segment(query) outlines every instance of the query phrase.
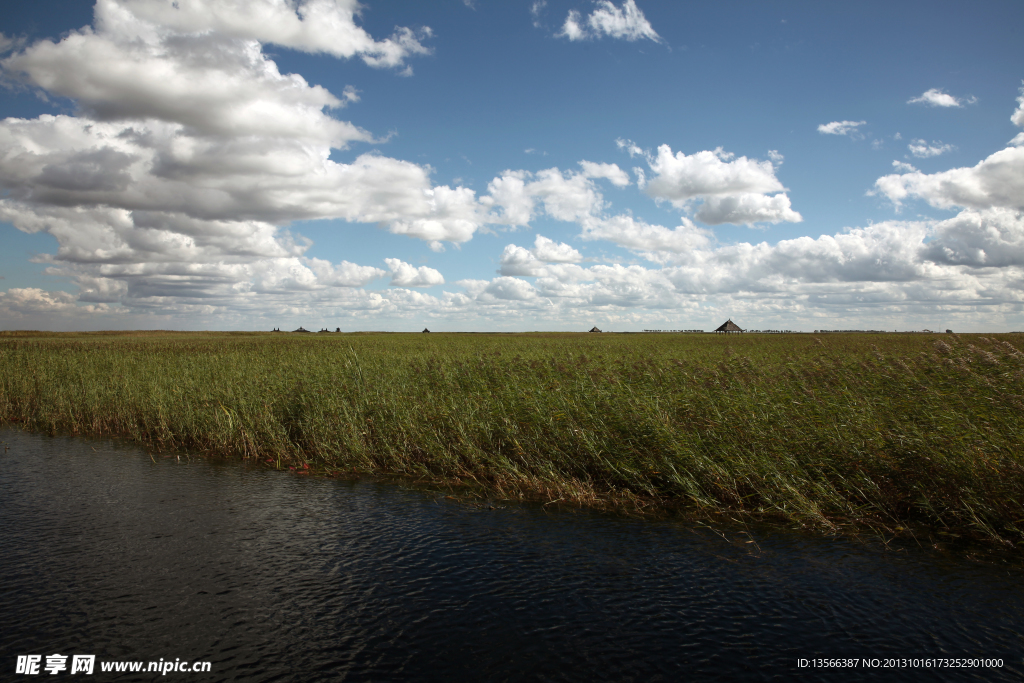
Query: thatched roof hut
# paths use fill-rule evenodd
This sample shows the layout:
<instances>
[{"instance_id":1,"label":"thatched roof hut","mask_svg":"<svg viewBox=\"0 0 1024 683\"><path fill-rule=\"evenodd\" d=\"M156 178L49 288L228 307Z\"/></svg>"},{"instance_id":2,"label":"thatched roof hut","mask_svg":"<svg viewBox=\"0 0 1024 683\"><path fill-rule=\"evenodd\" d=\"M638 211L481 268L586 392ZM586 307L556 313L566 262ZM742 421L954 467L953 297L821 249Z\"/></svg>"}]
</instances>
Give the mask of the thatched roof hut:
<instances>
[{"instance_id":1,"label":"thatched roof hut","mask_svg":"<svg viewBox=\"0 0 1024 683\"><path fill-rule=\"evenodd\" d=\"M736 325L731 319L729 319L714 331L717 333L743 332L744 330Z\"/></svg>"},{"instance_id":2,"label":"thatched roof hut","mask_svg":"<svg viewBox=\"0 0 1024 683\"><path fill-rule=\"evenodd\" d=\"M598 333L603 332L596 326L595 326L588 332L594 333Z\"/></svg>"},{"instance_id":3,"label":"thatched roof hut","mask_svg":"<svg viewBox=\"0 0 1024 683\"><path fill-rule=\"evenodd\" d=\"M425 329L421 332L424 333L430 333L430 330L427 328L423 328Z\"/></svg>"},{"instance_id":4,"label":"thatched roof hut","mask_svg":"<svg viewBox=\"0 0 1024 683\"><path fill-rule=\"evenodd\" d=\"M311 331L304 329L304 328L300 326L298 329L294 330L294 332L303 333L308 333Z\"/></svg>"}]
</instances>

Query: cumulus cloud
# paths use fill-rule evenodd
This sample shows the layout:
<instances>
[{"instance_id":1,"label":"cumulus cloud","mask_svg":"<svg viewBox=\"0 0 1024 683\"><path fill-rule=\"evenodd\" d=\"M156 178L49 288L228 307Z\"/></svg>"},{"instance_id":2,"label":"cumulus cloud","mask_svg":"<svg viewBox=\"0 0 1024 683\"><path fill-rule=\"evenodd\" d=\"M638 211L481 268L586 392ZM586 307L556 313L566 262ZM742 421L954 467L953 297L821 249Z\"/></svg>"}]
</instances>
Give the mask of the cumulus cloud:
<instances>
[{"instance_id":1,"label":"cumulus cloud","mask_svg":"<svg viewBox=\"0 0 1024 683\"><path fill-rule=\"evenodd\" d=\"M671 232L690 237L689 245L675 244L677 249L656 268L633 265L565 265L541 263L528 249L508 244L503 254L501 276L490 281L477 280L458 283L466 286L467 307L504 305L505 309L558 320L650 320L671 311L672 319L704 320L710 308L742 311L758 321L779 314L810 321L839 315L873 319L894 318L905 327L908 317L929 320L941 309L942 320L967 319L982 305L990 315L1010 312L1024 303L1024 282L1020 268L1024 261L1024 217L1007 209L984 212L967 211L951 221L889 221L816 238L804 237L772 243L717 244L707 233L685 225L672 232L652 225L647 234L664 238ZM626 235L637 232L626 220L616 226ZM521 276L536 277L531 286L513 284ZM654 239L642 246L656 246Z\"/></svg>"},{"instance_id":2,"label":"cumulus cloud","mask_svg":"<svg viewBox=\"0 0 1024 683\"><path fill-rule=\"evenodd\" d=\"M558 36L565 37L572 41L600 38L604 36L632 41L647 39L660 43L662 39L655 31L636 4L634 0L624 0L621 7L617 7L609 0L598 0L596 9L585 18L576 10L570 10Z\"/></svg>"},{"instance_id":3,"label":"cumulus cloud","mask_svg":"<svg viewBox=\"0 0 1024 683\"><path fill-rule=\"evenodd\" d=\"M391 284L395 286L408 287L428 287L446 283L440 271L425 266L417 267L394 258L389 258L385 260L392 275Z\"/></svg>"},{"instance_id":4,"label":"cumulus cloud","mask_svg":"<svg viewBox=\"0 0 1024 683\"><path fill-rule=\"evenodd\" d=\"M948 144L944 144L940 141L934 141L930 143L923 139L917 139L908 144L908 148L912 155L919 158L926 158L940 155L955 149L955 146Z\"/></svg>"},{"instance_id":5,"label":"cumulus cloud","mask_svg":"<svg viewBox=\"0 0 1024 683\"><path fill-rule=\"evenodd\" d=\"M1020 127L1024 128L1024 86L1020 90L1020 94L1017 99L1018 106L1011 116L1011 122Z\"/></svg>"},{"instance_id":6,"label":"cumulus cloud","mask_svg":"<svg viewBox=\"0 0 1024 683\"><path fill-rule=\"evenodd\" d=\"M898 206L907 199L917 197L938 208L950 208L959 207L976 209L1005 208L1024 211L1024 147L1011 147L996 152L972 167L956 168L933 174L926 174L919 171L885 176L876 180L874 191L885 196Z\"/></svg>"},{"instance_id":7,"label":"cumulus cloud","mask_svg":"<svg viewBox=\"0 0 1024 683\"><path fill-rule=\"evenodd\" d=\"M589 178L603 178L608 180L614 185L618 187L624 187L630 185L630 180L628 174L613 163L598 163L587 161L580 161L579 163L583 170L582 176Z\"/></svg>"},{"instance_id":8,"label":"cumulus cloud","mask_svg":"<svg viewBox=\"0 0 1024 683\"><path fill-rule=\"evenodd\" d=\"M632 325L661 316L704 315L721 307L769 318L779 312L805 320L828 312L887 311L902 321L937 310L1012 311L1024 306L1023 146L1004 149L975 166L928 175L900 161L875 189L896 202L915 196L937 206L963 209L947 221L890 221L830 235L768 243L721 244L704 224L799 221L776 171L783 156L770 150L767 161L737 157L720 149L687 155L663 145L653 155L627 139L616 144L648 168L633 168L638 189L685 212L672 229L611 209L601 184L628 187L631 176L616 164L581 161L577 169L507 170L495 177L480 198L470 189L431 183L431 168L373 153L353 154L345 164L331 160L331 151L374 141L374 134L335 116L360 96L352 86L337 95L292 74L282 74L261 48L267 42L400 68L420 50L400 36L376 41L356 25L358 5L347 1L220 3L100 0L95 26L23 48L1 61L5 76L78 103L78 114L0 121L0 220L26 232L45 232L57 238L57 252L36 257L48 272L74 281L78 293L15 288L0 294L0 319L22 327L75 319L99 326L194 326L202 316L216 316L217 326L252 326L254 320L317 319L386 320L506 321L545 320L556 326L597 317ZM384 268L310 256L311 242L294 231L299 220L335 219L368 224L425 241L434 249L467 241L487 226L514 229L540 217L576 223L584 244L600 241L628 250L651 265L596 263L568 244L537 235L531 248L508 243L501 255L497 278L460 281L434 296L418 289L446 284L440 271L390 258ZM629 37L613 27L635 4L597 3L595 24L580 15L577 25L591 37ZM388 276L392 287L371 292L365 285ZM1024 92L1011 120L1024 126Z\"/></svg>"},{"instance_id":9,"label":"cumulus cloud","mask_svg":"<svg viewBox=\"0 0 1024 683\"><path fill-rule=\"evenodd\" d=\"M940 264L963 265L975 268L989 268L1024 267L1024 216L1021 212L1003 208L994 208L985 210L965 210L953 218L939 222L934 228L935 238L922 247L922 255L929 260Z\"/></svg>"},{"instance_id":10,"label":"cumulus cloud","mask_svg":"<svg viewBox=\"0 0 1024 683\"><path fill-rule=\"evenodd\" d=\"M858 134L860 126L866 125L867 121L845 121L834 121L827 124L820 124L817 129L819 133L833 135L852 136Z\"/></svg>"},{"instance_id":11,"label":"cumulus cloud","mask_svg":"<svg viewBox=\"0 0 1024 683\"><path fill-rule=\"evenodd\" d=\"M556 220L573 222L598 212L605 204L601 194L587 173L588 166L601 177L611 176L613 182L620 182L624 178L628 183L628 176L613 164L593 164L585 161L580 164L585 169L582 173L563 172L556 168L545 169L534 173L522 171L506 171L488 184L488 196L480 198L481 203L499 211L491 220L513 226L526 225L539 209Z\"/></svg>"},{"instance_id":12,"label":"cumulus cloud","mask_svg":"<svg viewBox=\"0 0 1024 683\"><path fill-rule=\"evenodd\" d=\"M284 0L231 0L216 2L200 0L97 0L97 29L117 32L123 25L141 22L187 34L211 32L235 38L274 44L306 52L324 53L343 58L358 57L372 67L401 67L409 56L430 53L420 41L432 35L429 26L416 30L397 26L393 35L381 41L376 40L354 22L361 9L358 0L301 0L295 3Z\"/></svg>"},{"instance_id":13,"label":"cumulus cloud","mask_svg":"<svg viewBox=\"0 0 1024 683\"><path fill-rule=\"evenodd\" d=\"M537 235L533 249L527 249L511 244L506 246L501 254L499 273L504 276L531 276L544 275L552 271L551 264L555 264L554 271L561 273L567 272L572 269L566 269L562 264L574 264L584 260L579 251L565 243L557 243L548 238Z\"/></svg>"},{"instance_id":14,"label":"cumulus cloud","mask_svg":"<svg viewBox=\"0 0 1024 683\"><path fill-rule=\"evenodd\" d=\"M378 268L305 257L310 242L283 227L293 221L330 218L370 224L428 241L433 246L469 240L485 221L486 209L466 187L432 186L429 168L375 154L361 154L348 164L331 161L331 150L376 140L369 132L329 114L359 100L358 90L348 85L339 97L295 74L282 74L261 49L264 42L343 57L359 57L372 66L403 66L407 57L427 51L407 28L379 42L354 23L359 6L350 0L327 0L206 3L195 0L97 0L93 26L70 32L58 42L43 39L0 61L5 76L50 94L71 98L78 104L79 114L3 120L0 129L0 218L27 232L45 231L57 238L58 253L39 257L51 270L78 283L81 301L122 304L138 311L180 307L245 307L254 296L314 297L363 285L388 273ZM436 282L439 275L423 272L415 282Z\"/></svg>"},{"instance_id":15,"label":"cumulus cloud","mask_svg":"<svg viewBox=\"0 0 1024 683\"><path fill-rule=\"evenodd\" d=\"M775 176L775 169L771 161L758 161L744 156L737 158L719 148L713 151L703 151L688 155L682 152L674 154L668 145L660 145L657 156L649 159L648 163L655 175L645 183L645 192L657 200L667 200L680 209L689 210L695 200L704 200L696 219L712 225L724 223L749 224L759 222L802 221L802 216L792 209L784 187Z\"/></svg>"},{"instance_id":16,"label":"cumulus cloud","mask_svg":"<svg viewBox=\"0 0 1024 683\"><path fill-rule=\"evenodd\" d=\"M940 89L933 88L926 91L921 95L907 101L908 104L919 103L934 107L941 107L945 108L954 107L958 108L966 104L974 104L978 99L974 97L964 98L958 98L944 92Z\"/></svg>"},{"instance_id":17,"label":"cumulus cloud","mask_svg":"<svg viewBox=\"0 0 1024 683\"><path fill-rule=\"evenodd\" d=\"M550 263L577 263L583 260L583 258L579 251L567 244L563 243L558 243L541 235L537 235L532 253L539 261Z\"/></svg>"},{"instance_id":18,"label":"cumulus cloud","mask_svg":"<svg viewBox=\"0 0 1024 683\"><path fill-rule=\"evenodd\" d=\"M687 202L698 197L729 195L744 193L763 193L781 191L785 189L775 176L773 164L769 161L762 162L744 157L737 158L719 148L713 151L703 151L688 155L682 152L674 154L668 145L661 145L655 158L651 159L649 165L656 175L647 184L647 192L652 196L670 201L679 208L685 208Z\"/></svg>"},{"instance_id":19,"label":"cumulus cloud","mask_svg":"<svg viewBox=\"0 0 1024 683\"><path fill-rule=\"evenodd\" d=\"M599 240L608 241L628 249L644 254L651 261L662 262L676 254L707 247L712 242L712 234L707 230L696 226L690 221L684 218L680 226L673 229L639 220L628 214L621 214L606 218L591 217L582 224L581 236L587 240Z\"/></svg>"},{"instance_id":20,"label":"cumulus cloud","mask_svg":"<svg viewBox=\"0 0 1024 683\"><path fill-rule=\"evenodd\" d=\"M912 168L906 169L894 162L897 170L910 170L905 173L888 175L876 180L875 187L869 194L882 194L899 207L903 201L915 197L923 199L931 205L940 208L960 208L980 210L997 209L1024 210L1024 145L1016 145L1016 138L1009 147L996 152L972 167L956 168L933 174L926 174ZM1019 106L1010 118L1013 123L1024 127L1024 115L1019 115L1024 105L1024 88L1017 100ZM919 143L924 149L922 156L931 156L931 147L922 140L916 140L911 147Z\"/></svg>"}]
</instances>

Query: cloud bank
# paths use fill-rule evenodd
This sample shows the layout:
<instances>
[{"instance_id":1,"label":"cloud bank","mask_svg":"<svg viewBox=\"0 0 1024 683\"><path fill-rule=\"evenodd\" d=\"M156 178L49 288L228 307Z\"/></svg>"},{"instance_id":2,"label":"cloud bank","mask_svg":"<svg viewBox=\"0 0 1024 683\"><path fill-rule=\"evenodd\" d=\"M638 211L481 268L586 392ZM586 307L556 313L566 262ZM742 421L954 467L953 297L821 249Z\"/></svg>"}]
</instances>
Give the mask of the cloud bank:
<instances>
[{"instance_id":1,"label":"cloud bank","mask_svg":"<svg viewBox=\"0 0 1024 683\"><path fill-rule=\"evenodd\" d=\"M898 208L915 201L951 213L943 219L881 222L819 237L722 244L710 227L726 224L761 226L803 221L780 177L781 154L772 149L766 161L715 150L676 151L664 143L651 152L624 138L617 143L639 165L628 171L611 162L582 160L569 169L504 170L483 191L432 183L430 167L357 149L380 141L374 133L339 117L360 99L354 86L336 94L279 69L262 48L269 43L408 73L409 62L428 53L429 28L398 28L389 38L375 39L358 26L358 5L352 1L203 3L198 0L98 0L93 26L29 45L4 37L3 75L50 97L70 98L78 113L0 120L0 220L28 233L46 232L57 240L57 252L37 257L50 274L74 281L78 293L14 287L0 294L0 314L9 326L275 326L288 319L351 320L358 328L383 321L441 321L452 327L578 326L598 320L635 329L649 321L715 319L727 315L802 322L809 329L838 314L883 327L880 321L926 319L940 310L948 321L1016 315L1024 308L1024 133L975 165L926 174L901 161L872 190ZM347 220L353 230L388 230L439 250L492 232L505 242L493 278L448 281L439 270L389 257L374 265L311 257L309 240L293 231L297 220ZM632 0L619 5L600 1L589 16L569 13L578 35L563 27L565 38L660 39ZM661 226L613 206L622 192L635 193L678 215ZM526 230L539 220L570 224L573 236L513 243L503 231ZM953 149L946 143L915 138L907 148L917 158L937 157ZM817 127L822 134L854 136L864 121L836 121ZM1010 120L1024 129L1024 92ZM349 163L331 161L331 150L353 150ZM934 90L935 102L953 97Z\"/></svg>"}]
</instances>

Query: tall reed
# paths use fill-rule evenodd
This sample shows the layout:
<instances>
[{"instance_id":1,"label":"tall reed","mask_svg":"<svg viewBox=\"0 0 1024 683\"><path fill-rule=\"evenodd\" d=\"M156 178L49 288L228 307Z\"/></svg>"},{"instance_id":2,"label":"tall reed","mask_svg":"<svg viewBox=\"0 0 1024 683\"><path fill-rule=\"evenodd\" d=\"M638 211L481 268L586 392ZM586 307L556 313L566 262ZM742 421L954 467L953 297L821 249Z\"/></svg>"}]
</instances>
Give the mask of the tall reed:
<instances>
[{"instance_id":1,"label":"tall reed","mask_svg":"<svg viewBox=\"0 0 1024 683\"><path fill-rule=\"evenodd\" d=\"M182 334L0 336L0 420L51 432L126 436L153 447L235 455L302 469L390 473L473 482L496 495L599 502L623 501L772 515L823 528L839 526L923 526L1024 544L1024 359L1021 335L745 335L723 338L706 335L455 335L298 335Z\"/></svg>"}]
</instances>

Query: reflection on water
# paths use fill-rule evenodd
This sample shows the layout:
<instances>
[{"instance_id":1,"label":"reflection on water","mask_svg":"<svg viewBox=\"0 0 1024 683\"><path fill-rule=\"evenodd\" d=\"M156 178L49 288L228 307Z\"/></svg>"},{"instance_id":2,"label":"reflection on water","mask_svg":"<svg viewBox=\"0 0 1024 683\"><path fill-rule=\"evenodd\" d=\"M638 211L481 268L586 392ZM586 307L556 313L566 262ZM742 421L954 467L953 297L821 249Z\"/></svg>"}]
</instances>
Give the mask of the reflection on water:
<instances>
[{"instance_id":1,"label":"reflection on water","mask_svg":"<svg viewBox=\"0 0 1024 683\"><path fill-rule=\"evenodd\" d=\"M178 679L260 681L376 680L791 680L1019 680L1024 673L1024 576L1021 572L912 552L889 552L851 542L780 531L754 531L751 539L727 530L727 540L701 527L523 506L476 508L389 484L326 480L248 469L236 464L159 457L107 442L44 437L7 429L0 436L11 447L0 459L0 679L32 680L14 674L17 654L97 654L97 660L211 660L212 674L167 674ZM838 672L797 668L798 658L983 657L1004 659L1003 669L870 671L860 668ZM99 680L131 680L130 675L101 674Z\"/></svg>"}]
</instances>

